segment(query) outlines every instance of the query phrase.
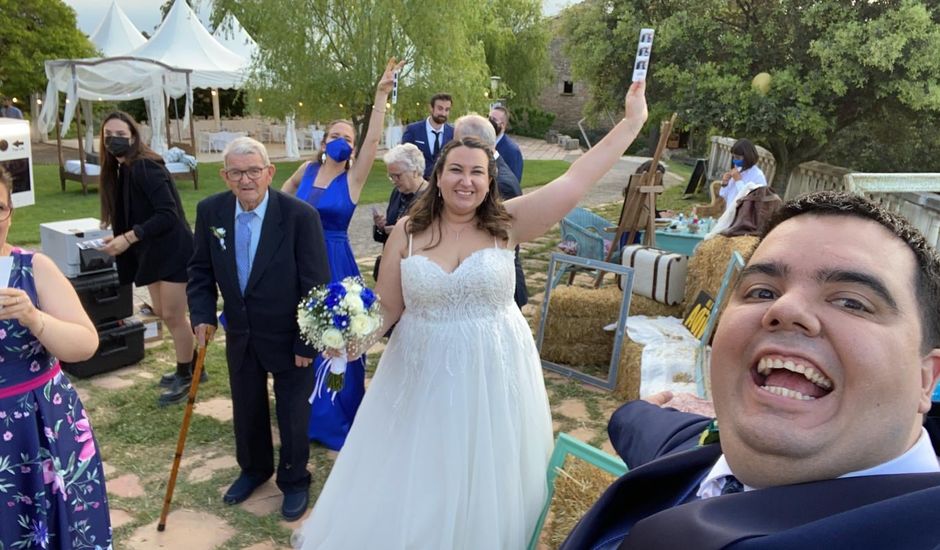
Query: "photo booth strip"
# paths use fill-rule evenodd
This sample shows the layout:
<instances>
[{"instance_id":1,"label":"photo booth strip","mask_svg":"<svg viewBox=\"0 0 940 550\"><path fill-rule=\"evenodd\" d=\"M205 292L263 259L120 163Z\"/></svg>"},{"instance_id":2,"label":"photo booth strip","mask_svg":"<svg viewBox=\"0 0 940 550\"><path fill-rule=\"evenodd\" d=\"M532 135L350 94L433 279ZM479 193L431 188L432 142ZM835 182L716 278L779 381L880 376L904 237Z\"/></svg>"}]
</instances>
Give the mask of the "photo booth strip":
<instances>
[{"instance_id":1,"label":"photo booth strip","mask_svg":"<svg viewBox=\"0 0 940 550\"><path fill-rule=\"evenodd\" d=\"M632 82L645 81L647 75L655 30L650 28L641 29L632 79Z\"/></svg>"}]
</instances>

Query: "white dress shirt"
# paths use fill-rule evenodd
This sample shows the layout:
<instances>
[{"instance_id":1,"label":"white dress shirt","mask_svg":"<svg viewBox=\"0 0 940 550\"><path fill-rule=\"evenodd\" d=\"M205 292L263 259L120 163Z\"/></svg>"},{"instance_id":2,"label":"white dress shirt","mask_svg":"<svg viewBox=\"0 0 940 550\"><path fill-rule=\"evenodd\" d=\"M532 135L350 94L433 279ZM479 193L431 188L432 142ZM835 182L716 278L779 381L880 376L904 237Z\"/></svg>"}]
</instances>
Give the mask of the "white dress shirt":
<instances>
[{"instance_id":1,"label":"white dress shirt","mask_svg":"<svg viewBox=\"0 0 940 550\"><path fill-rule=\"evenodd\" d=\"M838 477L843 478L893 474L930 473L940 472L940 464L926 429L922 428L920 436L915 444L903 454L893 459L868 469L848 473ZM732 472L723 453L701 483L696 495L701 499L719 496L724 485ZM755 489L742 483L745 492Z\"/></svg>"}]
</instances>

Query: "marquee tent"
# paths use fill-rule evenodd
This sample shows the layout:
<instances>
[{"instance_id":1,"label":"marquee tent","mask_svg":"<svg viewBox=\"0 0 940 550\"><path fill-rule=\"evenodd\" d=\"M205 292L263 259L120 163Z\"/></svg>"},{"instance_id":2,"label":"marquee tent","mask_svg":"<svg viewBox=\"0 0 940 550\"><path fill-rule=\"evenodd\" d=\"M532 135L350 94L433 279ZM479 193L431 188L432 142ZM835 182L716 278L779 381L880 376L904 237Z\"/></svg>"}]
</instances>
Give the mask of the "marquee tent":
<instances>
[{"instance_id":1,"label":"marquee tent","mask_svg":"<svg viewBox=\"0 0 940 550\"><path fill-rule=\"evenodd\" d=\"M141 46L147 41L118 5L116 0L113 1L104 18L89 39L105 57L112 57L125 55L132 50Z\"/></svg>"},{"instance_id":2,"label":"marquee tent","mask_svg":"<svg viewBox=\"0 0 940 550\"><path fill-rule=\"evenodd\" d=\"M225 16L216 28L212 35L220 44L249 61L253 60L257 53L258 49L258 45L242 26L236 17L229 12Z\"/></svg>"},{"instance_id":3,"label":"marquee tent","mask_svg":"<svg viewBox=\"0 0 940 550\"><path fill-rule=\"evenodd\" d=\"M171 66L192 70L192 79L191 84L193 88L241 88L248 76L250 60L230 50L218 42L206 29L199 20L197 16L184 0L176 0L166 18L151 38L144 44L128 54L134 57L156 60Z\"/></svg>"}]
</instances>

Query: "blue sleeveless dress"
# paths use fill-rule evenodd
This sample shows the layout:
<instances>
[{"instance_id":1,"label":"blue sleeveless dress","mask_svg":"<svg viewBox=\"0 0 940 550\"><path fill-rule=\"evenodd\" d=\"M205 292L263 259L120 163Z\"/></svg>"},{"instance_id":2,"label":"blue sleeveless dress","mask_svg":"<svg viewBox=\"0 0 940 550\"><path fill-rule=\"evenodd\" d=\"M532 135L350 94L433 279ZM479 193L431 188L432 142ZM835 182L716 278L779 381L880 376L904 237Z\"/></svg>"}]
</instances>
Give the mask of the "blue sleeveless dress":
<instances>
[{"instance_id":1,"label":"blue sleeveless dress","mask_svg":"<svg viewBox=\"0 0 940 550\"><path fill-rule=\"evenodd\" d=\"M79 396L59 366L58 361L46 351L30 331L15 320L1 320L0 325L0 486L5 487L0 493L0 548L111 549L111 529L108 504L99 449ZM34 304L39 305L32 270L32 253L14 249L10 287L25 290Z\"/></svg>"},{"instance_id":2,"label":"blue sleeveless dress","mask_svg":"<svg viewBox=\"0 0 940 550\"><path fill-rule=\"evenodd\" d=\"M348 238L348 229L356 205L350 197L346 172L341 173L324 190L313 186L319 167L319 163L311 162L305 171L297 192L297 197L308 202L318 210L324 231L326 247L333 281L339 281L346 277L360 275ZM312 404L308 433L309 438L337 451L342 448L365 392L364 383L365 357L348 364L344 387L334 400L326 390L320 395L315 395ZM315 373L319 374L323 361L319 354L314 360Z\"/></svg>"}]
</instances>

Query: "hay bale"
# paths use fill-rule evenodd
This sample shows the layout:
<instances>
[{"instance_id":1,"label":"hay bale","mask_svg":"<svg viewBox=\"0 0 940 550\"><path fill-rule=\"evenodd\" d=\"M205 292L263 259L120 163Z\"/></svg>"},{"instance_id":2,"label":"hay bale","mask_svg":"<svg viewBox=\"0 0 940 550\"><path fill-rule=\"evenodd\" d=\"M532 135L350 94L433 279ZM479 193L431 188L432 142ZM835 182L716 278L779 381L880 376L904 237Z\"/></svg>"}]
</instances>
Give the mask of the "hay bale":
<instances>
[{"instance_id":1,"label":"hay bale","mask_svg":"<svg viewBox=\"0 0 940 550\"><path fill-rule=\"evenodd\" d=\"M597 366L609 364L614 338L614 333L602 330L604 326L616 321L618 317L622 292L615 286L592 289L570 286L560 286L552 290L541 355L543 359L562 364L574 366ZM536 327L541 314L540 309L536 315Z\"/></svg>"},{"instance_id":2,"label":"hay bale","mask_svg":"<svg viewBox=\"0 0 940 550\"><path fill-rule=\"evenodd\" d=\"M555 491L550 508L552 520L543 532L542 540L551 548L559 548L573 528L600 496L617 478L613 475L583 460L569 456L555 480Z\"/></svg>"},{"instance_id":3,"label":"hay bale","mask_svg":"<svg viewBox=\"0 0 940 550\"><path fill-rule=\"evenodd\" d=\"M603 378L607 377L615 336L614 331L604 331L603 327L617 320L623 292L616 286L609 286L598 289L590 289L571 286L560 286L552 291L541 352L542 359L582 370L587 374ZM631 340L625 334L618 366L618 376L614 395L623 400L639 399L642 345ZM669 306L635 294L631 299L631 315L676 316L681 312L681 305ZM536 313L536 327L541 312Z\"/></svg>"},{"instance_id":4,"label":"hay bale","mask_svg":"<svg viewBox=\"0 0 940 550\"><path fill-rule=\"evenodd\" d=\"M624 401L634 400L639 398L641 373L641 363L642 353L644 346L632 340L625 336L623 342L621 354L619 361L617 382L614 391L615 396Z\"/></svg>"},{"instance_id":5,"label":"hay bale","mask_svg":"<svg viewBox=\"0 0 940 550\"><path fill-rule=\"evenodd\" d=\"M609 324L611 317L615 321L618 315L623 293L617 286L609 285L598 289L559 285L551 291L551 297L549 306L550 316L561 314L565 317L583 319L593 319L604 318Z\"/></svg>"},{"instance_id":6,"label":"hay bale","mask_svg":"<svg viewBox=\"0 0 940 550\"><path fill-rule=\"evenodd\" d=\"M605 378L610 359L613 342L613 336L611 336L611 342L602 346L578 343L568 343L562 344L546 340L543 344L540 357L545 360L564 365L582 368L591 368L591 370L603 370Z\"/></svg>"},{"instance_id":7,"label":"hay bale","mask_svg":"<svg viewBox=\"0 0 940 550\"><path fill-rule=\"evenodd\" d=\"M642 315L652 317L668 316L671 317L681 317L683 310L683 304L669 305L661 303L644 296L632 294L629 315Z\"/></svg>"},{"instance_id":8,"label":"hay bale","mask_svg":"<svg viewBox=\"0 0 940 550\"><path fill-rule=\"evenodd\" d=\"M759 241L755 236L730 237L717 236L699 244L689 262L685 289L683 317L689 313L699 292L704 291L716 298L726 269L733 252L738 251L747 261Z\"/></svg>"}]
</instances>

